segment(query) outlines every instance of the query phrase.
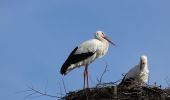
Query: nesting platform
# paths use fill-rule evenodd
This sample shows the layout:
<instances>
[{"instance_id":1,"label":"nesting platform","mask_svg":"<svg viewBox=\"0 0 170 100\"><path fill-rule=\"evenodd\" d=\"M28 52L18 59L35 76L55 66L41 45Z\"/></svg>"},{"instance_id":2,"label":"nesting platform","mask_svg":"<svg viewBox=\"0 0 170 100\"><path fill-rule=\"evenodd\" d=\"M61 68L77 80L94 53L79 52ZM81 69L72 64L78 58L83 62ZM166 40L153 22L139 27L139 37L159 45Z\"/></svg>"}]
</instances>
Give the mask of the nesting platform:
<instances>
[{"instance_id":1,"label":"nesting platform","mask_svg":"<svg viewBox=\"0 0 170 100\"><path fill-rule=\"evenodd\" d=\"M170 100L170 89L163 89L159 86L149 85L141 86L137 86L137 85L132 87L120 86L110 83L105 83L101 84L98 84L96 87L85 89L80 90L67 93L63 98L62 96L62 100Z\"/></svg>"}]
</instances>

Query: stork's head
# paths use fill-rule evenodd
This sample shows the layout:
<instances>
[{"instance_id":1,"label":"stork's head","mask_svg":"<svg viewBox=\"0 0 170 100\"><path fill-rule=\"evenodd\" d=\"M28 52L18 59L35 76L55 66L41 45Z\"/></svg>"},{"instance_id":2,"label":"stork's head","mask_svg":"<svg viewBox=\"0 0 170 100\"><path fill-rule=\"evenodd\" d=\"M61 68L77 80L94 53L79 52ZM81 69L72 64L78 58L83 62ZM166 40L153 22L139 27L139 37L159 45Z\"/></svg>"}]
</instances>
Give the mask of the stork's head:
<instances>
[{"instance_id":1,"label":"stork's head","mask_svg":"<svg viewBox=\"0 0 170 100\"><path fill-rule=\"evenodd\" d=\"M147 56L143 55L140 57L140 69L143 69L146 65L147 67Z\"/></svg>"},{"instance_id":2,"label":"stork's head","mask_svg":"<svg viewBox=\"0 0 170 100\"><path fill-rule=\"evenodd\" d=\"M115 46L115 44L107 38L104 32L102 31L97 31L95 34L96 39L100 40L101 41L106 41L110 43L114 46Z\"/></svg>"}]
</instances>

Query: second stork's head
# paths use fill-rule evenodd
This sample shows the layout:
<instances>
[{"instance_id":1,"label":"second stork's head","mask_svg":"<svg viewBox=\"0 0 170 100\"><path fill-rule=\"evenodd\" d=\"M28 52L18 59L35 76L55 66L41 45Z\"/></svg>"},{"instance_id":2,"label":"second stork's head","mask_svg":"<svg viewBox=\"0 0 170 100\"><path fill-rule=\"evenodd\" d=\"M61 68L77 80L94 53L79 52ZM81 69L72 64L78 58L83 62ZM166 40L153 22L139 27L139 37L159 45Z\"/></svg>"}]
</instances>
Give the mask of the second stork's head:
<instances>
[{"instance_id":1,"label":"second stork's head","mask_svg":"<svg viewBox=\"0 0 170 100\"><path fill-rule=\"evenodd\" d=\"M146 68L148 64L147 63L147 56L143 55L140 57L140 68L141 70L145 68L145 66Z\"/></svg>"},{"instance_id":2,"label":"second stork's head","mask_svg":"<svg viewBox=\"0 0 170 100\"><path fill-rule=\"evenodd\" d=\"M105 41L111 43L114 47L115 45L112 41L108 39L103 31L97 31L95 34L95 38L101 41Z\"/></svg>"}]
</instances>

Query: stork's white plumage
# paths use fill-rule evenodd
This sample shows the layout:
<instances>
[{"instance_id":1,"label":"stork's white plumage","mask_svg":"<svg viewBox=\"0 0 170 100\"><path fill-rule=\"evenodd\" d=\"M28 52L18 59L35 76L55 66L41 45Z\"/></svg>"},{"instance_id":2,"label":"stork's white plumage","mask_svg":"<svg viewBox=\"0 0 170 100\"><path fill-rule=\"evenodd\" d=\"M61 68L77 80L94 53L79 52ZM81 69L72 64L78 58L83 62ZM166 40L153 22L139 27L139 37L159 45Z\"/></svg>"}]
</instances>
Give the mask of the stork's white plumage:
<instances>
[{"instance_id":1,"label":"stork's white plumage","mask_svg":"<svg viewBox=\"0 0 170 100\"><path fill-rule=\"evenodd\" d=\"M143 84L148 82L149 72L148 67L147 56L144 56L144 55L140 57L140 63L128 71L128 72L124 77L122 81L119 85L124 85L129 86L133 84L133 83L137 83L139 85L143 85Z\"/></svg>"},{"instance_id":2,"label":"stork's white plumage","mask_svg":"<svg viewBox=\"0 0 170 100\"><path fill-rule=\"evenodd\" d=\"M84 89L85 87L85 82L87 87L88 87L88 65L93 62L96 58L100 58L104 56L107 52L109 47L109 43L112 43L110 44L115 45L114 43L109 40L106 36L104 32L100 31L97 31L95 34L95 38L84 42L75 48L71 53L65 62L62 66L60 72L62 75L66 75L69 72L75 68L82 66L85 66L84 75Z\"/></svg>"}]
</instances>

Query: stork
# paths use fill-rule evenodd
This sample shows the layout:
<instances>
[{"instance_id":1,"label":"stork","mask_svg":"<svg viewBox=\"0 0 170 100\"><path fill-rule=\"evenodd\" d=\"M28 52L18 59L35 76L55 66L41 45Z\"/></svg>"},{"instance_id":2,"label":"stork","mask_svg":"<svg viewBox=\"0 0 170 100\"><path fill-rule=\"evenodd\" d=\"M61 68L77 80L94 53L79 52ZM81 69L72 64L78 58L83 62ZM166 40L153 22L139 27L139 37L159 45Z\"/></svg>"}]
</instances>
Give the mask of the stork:
<instances>
[{"instance_id":1,"label":"stork","mask_svg":"<svg viewBox=\"0 0 170 100\"><path fill-rule=\"evenodd\" d=\"M84 88L89 87L88 80L88 65L94 61L95 59L103 57L107 52L109 47L109 43L110 43L114 46L116 45L106 37L105 33L101 31L97 31L95 34L95 38L93 39L88 40L84 42L75 48L70 54L67 59L62 66L60 72L63 75L65 75L72 70L76 68L80 68L78 67L83 66L85 67L84 74Z\"/></svg>"},{"instance_id":2,"label":"stork","mask_svg":"<svg viewBox=\"0 0 170 100\"><path fill-rule=\"evenodd\" d=\"M133 84L143 85L143 84L148 82L149 72L148 67L147 56L143 55L140 57L140 60L139 64L135 66L131 69L130 69L126 75L124 77L122 81L119 85L122 85L129 86Z\"/></svg>"}]
</instances>

